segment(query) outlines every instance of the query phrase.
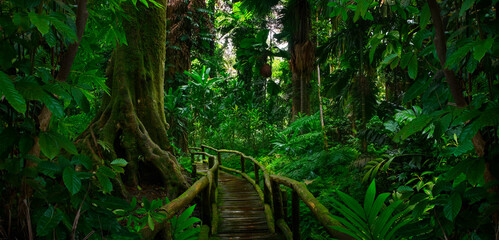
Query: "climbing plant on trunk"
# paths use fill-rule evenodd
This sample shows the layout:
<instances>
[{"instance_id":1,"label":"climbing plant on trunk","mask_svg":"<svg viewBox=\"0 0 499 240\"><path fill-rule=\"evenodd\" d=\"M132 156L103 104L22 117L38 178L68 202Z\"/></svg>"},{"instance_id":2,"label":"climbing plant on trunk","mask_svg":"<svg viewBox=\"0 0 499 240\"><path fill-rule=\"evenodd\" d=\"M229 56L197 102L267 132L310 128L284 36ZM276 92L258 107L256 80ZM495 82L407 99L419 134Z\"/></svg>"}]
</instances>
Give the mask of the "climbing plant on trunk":
<instances>
[{"instance_id":1,"label":"climbing plant on trunk","mask_svg":"<svg viewBox=\"0 0 499 240\"><path fill-rule=\"evenodd\" d=\"M110 96L103 96L101 108L95 118L79 139L80 146L88 148L89 153L97 160L106 159L125 158L129 163L125 171L123 182L118 179L122 192L126 192L124 184L132 186L143 184L162 182L168 189L169 196L176 196L189 186L180 166L171 152L171 146L167 134L168 125L165 118L164 109L164 82L166 47L166 13L165 9L166 1L156 1L163 6L146 8L143 4L125 4L122 9L130 17L123 23L128 45L118 45L114 50L107 70L108 78L107 84L111 90Z\"/></svg>"}]
</instances>

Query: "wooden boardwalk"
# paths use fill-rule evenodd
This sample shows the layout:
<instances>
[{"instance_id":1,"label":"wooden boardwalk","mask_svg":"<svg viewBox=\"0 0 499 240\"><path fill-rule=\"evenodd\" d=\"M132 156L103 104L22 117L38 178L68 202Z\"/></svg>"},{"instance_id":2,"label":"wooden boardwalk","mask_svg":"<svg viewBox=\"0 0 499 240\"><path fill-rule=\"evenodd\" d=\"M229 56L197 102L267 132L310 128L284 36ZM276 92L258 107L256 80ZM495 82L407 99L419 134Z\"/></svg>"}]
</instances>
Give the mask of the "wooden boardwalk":
<instances>
[{"instance_id":1,"label":"wooden boardwalk","mask_svg":"<svg viewBox=\"0 0 499 240\"><path fill-rule=\"evenodd\" d=\"M252 239L259 240L267 240L282 239L276 234L270 232L264 210L263 202L251 184L241 177L235 176L226 172L220 171L219 176L218 199L218 207L220 219L219 218L218 233L215 237L220 240L229 239L235 239L248 240ZM207 167L198 165L197 167L201 172Z\"/></svg>"}]
</instances>

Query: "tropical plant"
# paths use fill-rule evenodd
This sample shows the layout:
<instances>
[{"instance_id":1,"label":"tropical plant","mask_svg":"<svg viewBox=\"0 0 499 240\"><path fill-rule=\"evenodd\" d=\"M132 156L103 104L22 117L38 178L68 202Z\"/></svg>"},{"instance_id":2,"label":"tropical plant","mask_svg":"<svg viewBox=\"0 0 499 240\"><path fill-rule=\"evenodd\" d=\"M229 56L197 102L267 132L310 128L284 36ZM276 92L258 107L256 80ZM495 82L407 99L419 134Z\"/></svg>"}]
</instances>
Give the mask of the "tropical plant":
<instances>
[{"instance_id":1,"label":"tropical plant","mask_svg":"<svg viewBox=\"0 0 499 240\"><path fill-rule=\"evenodd\" d=\"M373 239L385 240L396 239L401 239L403 236L399 234L399 230L414 220L411 216L412 207L406 205L403 200L394 200L388 204L384 204L391 193L381 193L376 198L376 190L375 181L373 180L366 192L363 206L352 197L340 191L336 191L342 202L333 199L334 207L344 217L331 216L340 222L347 228L332 226L337 230L347 234L358 240Z\"/></svg>"},{"instance_id":2,"label":"tropical plant","mask_svg":"<svg viewBox=\"0 0 499 240\"><path fill-rule=\"evenodd\" d=\"M170 220L172 225L172 238L175 240L189 240L198 239L198 235L200 232L200 227L194 227L195 224L201 221L201 220L195 217L191 217L195 207L195 204L182 212L181 216L175 216Z\"/></svg>"}]
</instances>

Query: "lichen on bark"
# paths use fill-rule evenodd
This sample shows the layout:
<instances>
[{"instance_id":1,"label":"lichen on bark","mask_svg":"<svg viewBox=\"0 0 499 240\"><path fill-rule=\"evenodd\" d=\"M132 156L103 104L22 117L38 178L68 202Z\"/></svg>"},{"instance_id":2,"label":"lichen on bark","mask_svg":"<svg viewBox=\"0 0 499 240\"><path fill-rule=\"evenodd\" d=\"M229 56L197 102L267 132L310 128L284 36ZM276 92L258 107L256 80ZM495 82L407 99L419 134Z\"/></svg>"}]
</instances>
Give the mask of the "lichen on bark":
<instances>
[{"instance_id":1,"label":"lichen on bark","mask_svg":"<svg viewBox=\"0 0 499 240\"><path fill-rule=\"evenodd\" d=\"M124 158L129 162L123 175L123 179L117 179L123 194L127 192L124 185L133 186L143 184L156 184L161 183L167 187L169 197L175 197L185 190L189 185L186 178L182 172L180 166L171 152L172 148L167 135L168 125L165 118L164 109L164 77L166 50L165 46L166 38L166 0L159 1L165 8L151 7L147 8L138 2L136 7L128 3L123 6L124 12L130 17L122 23L127 39L127 45L120 45L115 48L108 66L108 79L107 84L111 90L111 95L103 97L101 108L96 117L80 137L77 143L95 158L97 165L102 159L111 160L118 158Z\"/></svg>"}]
</instances>

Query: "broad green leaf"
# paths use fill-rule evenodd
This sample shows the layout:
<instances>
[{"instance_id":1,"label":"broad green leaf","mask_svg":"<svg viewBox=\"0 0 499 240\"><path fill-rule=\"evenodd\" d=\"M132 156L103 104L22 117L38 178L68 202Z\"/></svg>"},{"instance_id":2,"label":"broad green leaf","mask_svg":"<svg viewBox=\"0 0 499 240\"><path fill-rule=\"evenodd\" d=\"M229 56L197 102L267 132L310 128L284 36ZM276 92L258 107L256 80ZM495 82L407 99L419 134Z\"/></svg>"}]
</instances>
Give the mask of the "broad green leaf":
<instances>
[{"instance_id":1,"label":"broad green leaf","mask_svg":"<svg viewBox=\"0 0 499 240\"><path fill-rule=\"evenodd\" d=\"M358 5L354 5L356 6L352 6L356 8L352 11L354 11L354 16L353 21L355 24L358 20L360 16L360 11L358 9Z\"/></svg>"},{"instance_id":2,"label":"broad green leaf","mask_svg":"<svg viewBox=\"0 0 499 240\"><path fill-rule=\"evenodd\" d=\"M52 206L50 206L40 217L36 222L36 232L37 236L41 237L46 236L57 226L62 219L63 215L61 211L57 209L57 210Z\"/></svg>"},{"instance_id":3,"label":"broad green leaf","mask_svg":"<svg viewBox=\"0 0 499 240\"><path fill-rule=\"evenodd\" d=\"M426 199L425 199L418 203L417 203L413 209L412 216L415 218L417 218L421 217L429 205L430 200ZM412 199L411 200L412 202Z\"/></svg>"},{"instance_id":4,"label":"broad green leaf","mask_svg":"<svg viewBox=\"0 0 499 240\"><path fill-rule=\"evenodd\" d=\"M394 136L393 140L397 142L401 140L405 140L406 139L410 136L416 133L421 131L432 121L432 117L428 115L422 115L417 117L417 118L410 122L405 126Z\"/></svg>"},{"instance_id":5,"label":"broad green leaf","mask_svg":"<svg viewBox=\"0 0 499 240\"><path fill-rule=\"evenodd\" d=\"M54 133L52 135L56 140L58 144L58 146L63 148L68 152L73 155L78 154L78 152L73 142L64 136Z\"/></svg>"},{"instance_id":6,"label":"broad green leaf","mask_svg":"<svg viewBox=\"0 0 499 240\"><path fill-rule=\"evenodd\" d=\"M421 29L423 30L419 30L415 35L412 40L415 46L419 49L421 48L424 40L429 38L431 36L432 32L427 29Z\"/></svg>"},{"instance_id":7,"label":"broad green leaf","mask_svg":"<svg viewBox=\"0 0 499 240\"><path fill-rule=\"evenodd\" d=\"M72 167L66 167L63 172L63 181L65 185L69 192L73 195L79 192L79 191L81 187L81 180L77 174Z\"/></svg>"},{"instance_id":8,"label":"broad green leaf","mask_svg":"<svg viewBox=\"0 0 499 240\"><path fill-rule=\"evenodd\" d=\"M128 163L125 159L120 158L113 160L111 163L112 166L125 167Z\"/></svg>"},{"instance_id":9,"label":"broad green leaf","mask_svg":"<svg viewBox=\"0 0 499 240\"><path fill-rule=\"evenodd\" d=\"M194 204L193 206L192 206L187 209L180 215L178 219L181 223L186 221L192 214L194 210L195 206Z\"/></svg>"},{"instance_id":10,"label":"broad green leaf","mask_svg":"<svg viewBox=\"0 0 499 240\"><path fill-rule=\"evenodd\" d=\"M49 30L49 32L44 36L45 38L45 40L49 46L50 47L55 47L57 43L57 38L53 30Z\"/></svg>"},{"instance_id":11,"label":"broad green leaf","mask_svg":"<svg viewBox=\"0 0 499 240\"><path fill-rule=\"evenodd\" d=\"M357 213L353 212L351 208L346 206L335 199L332 199L333 205L337 211L341 213L343 216L347 217L351 224L356 227L353 227L349 228L356 231L354 232L360 232L362 228L363 229L368 229L368 226L366 220L361 218Z\"/></svg>"},{"instance_id":12,"label":"broad green leaf","mask_svg":"<svg viewBox=\"0 0 499 240\"><path fill-rule=\"evenodd\" d=\"M484 40L481 40L477 43L475 44L473 54L474 59L478 60L476 61L481 61L481 60L485 55L486 52L490 49L491 49L494 42L494 39L492 38L488 38Z\"/></svg>"},{"instance_id":13,"label":"broad green leaf","mask_svg":"<svg viewBox=\"0 0 499 240\"><path fill-rule=\"evenodd\" d=\"M98 170L99 173L101 173L106 176L110 178L112 178L116 177L116 175L112 170L112 169L106 166L101 166Z\"/></svg>"},{"instance_id":14,"label":"broad green leaf","mask_svg":"<svg viewBox=\"0 0 499 240\"><path fill-rule=\"evenodd\" d=\"M147 7L149 7L148 2L147 0L140 0L141 4L142 3Z\"/></svg>"},{"instance_id":15,"label":"broad green leaf","mask_svg":"<svg viewBox=\"0 0 499 240\"><path fill-rule=\"evenodd\" d=\"M398 54L396 53L392 53L394 54L391 54L385 57L382 63L380 64L384 65L387 65L391 63L397 56L398 58Z\"/></svg>"},{"instance_id":16,"label":"broad green leaf","mask_svg":"<svg viewBox=\"0 0 499 240\"><path fill-rule=\"evenodd\" d=\"M410 88L406 91L404 95L403 102L406 103L414 99L418 96L422 94L427 89L430 82L425 79L421 78L417 79L416 80Z\"/></svg>"},{"instance_id":17,"label":"broad green leaf","mask_svg":"<svg viewBox=\"0 0 499 240\"><path fill-rule=\"evenodd\" d=\"M408 52L403 54L400 62L400 67L403 69L405 69L408 65L414 54L412 52Z\"/></svg>"},{"instance_id":18,"label":"broad green leaf","mask_svg":"<svg viewBox=\"0 0 499 240\"><path fill-rule=\"evenodd\" d=\"M421 10L420 21L420 27L421 29L425 29L428 23L429 23L430 17L431 16L429 6L426 2Z\"/></svg>"},{"instance_id":19,"label":"broad green leaf","mask_svg":"<svg viewBox=\"0 0 499 240\"><path fill-rule=\"evenodd\" d=\"M105 175L100 172L97 172L96 175L99 182L101 186L104 193L108 193L112 192L113 188L112 184L109 178Z\"/></svg>"},{"instance_id":20,"label":"broad green leaf","mask_svg":"<svg viewBox=\"0 0 499 240\"><path fill-rule=\"evenodd\" d=\"M59 153L60 147L56 138L49 132L41 132L39 136L39 139L40 149L43 154L50 159L52 159Z\"/></svg>"},{"instance_id":21,"label":"broad green leaf","mask_svg":"<svg viewBox=\"0 0 499 240\"><path fill-rule=\"evenodd\" d=\"M150 214L147 214L147 219L148 225L151 230L154 230L154 222Z\"/></svg>"},{"instance_id":22,"label":"broad green leaf","mask_svg":"<svg viewBox=\"0 0 499 240\"><path fill-rule=\"evenodd\" d=\"M364 19L367 20L373 21L374 19L373 15L368 11L367 11L365 16Z\"/></svg>"},{"instance_id":23,"label":"broad green leaf","mask_svg":"<svg viewBox=\"0 0 499 240\"><path fill-rule=\"evenodd\" d=\"M357 7L356 11L360 11L360 14L362 18L364 18L369 6L369 2L368 4L367 0L357 0Z\"/></svg>"},{"instance_id":24,"label":"broad green leaf","mask_svg":"<svg viewBox=\"0 0 499 240\"><path fill-rule=\"evenodd\" d=\"M382 230L383 231L379 232L380 236L382 236L381 239L390 239L389 235L394 233L392 232L400 227L397 227L402 223L404 226L403 221L404 223L403 218L410 210L411 212L411 208L407 207L402 211L390 218L389 219L386 223L382 224L376 224L376 226L381 226ZM403 202L400 200L390 204L390 205L387 209L387 211L393 205L397 202ZM392 233L386 233L391 230Z\"/></svg>"},{"instance_id":25,"label":"broad green leaf","mask_svg":"<svg viewBox=\"0 0 499 240\"><path fill-rule=\"evenodd\" d=\"M159 3L154 0L149 0L149 2L154 3L152 4L159 8L163 9L163 6Z\"/></svg>"},{"instance_id":26,"label":"broad green leaf","mask_svg":"<svg viewBox=\"0 0 499 240\"><path fill-rule=\"evenodd\" d=\"M459 13L459 16L462 17L468 9L470 9L474 4L475 0L465 0L462 5Z\"/></svg>"},{"instance_id":27,"label":"broad green leaf","mask_svg":"<svg viewBox=\"0 0 499 240\"><path fill-rule=\"evenodd\" d=\"M363 219L366 220L367 220L365 212L361 205L353 198L350 196L340 191L337 191L338 194L344 203L350 208L359 216Z\"/></svg>"},{"instance_id":28,"label":"broad green leaf","mask_svg":"<svg viewBox=\"0 0 499 240\"><path fill-rule=\"evenodd\" d=\"M43 15L38 15L35 11L31 11L28 15L30 20L32 24L36 26L40 33L43 35L47 34L49 30L49 20L47 16Z\"/></svg>"},{"instance_id":29,"label":"broad green leaf","mask_svg":"<svg viewBox=\"0 0 499 240\"><path fill-rule=\"evenodd\" d=\"M80 108L86 113L88 113L90 110L90 104L88 100L82 92L83 91L79 88L73 87L75 88L71 88L71 94L73 98Z\"/></svg>"},{"instance_id":30,"label":"broad green leaf","mask_svg":"<svg viewBox=\"0 0 499 240\"><path fill-rule=\"evenodd\" d=\"M400 59L398 56L397 58L396 58L391 62L390 67L392 70L394 69L399 65Z\"/></svg>"},{"instance_id":31,"label":"broad green leaf","mask_svg":"<svg viewBox=\"0 0 499 240\"><path fill-rule=\"evenodd\" d=\"M92 168L92 163L89 157L85 155L79 154L81 155L77 155L73 156L71 163L74 165L83 165L87 170L91 170Z\"/></svg>"},{"instance_id":32,"label":"broad green leaf","mask_svg":"<svg viewBox=\"0 0 499 240\"><path fill-rule=\"evenodd\" d=\"M444 210L443 208L444 215L447 219L453 222L455 218L458 214L460 210L462 205L462 201L461 196L457 193L453 193L449 198L446 205L444 205Z\"/></svg>"},{"instance_id":33,"label":"broad green leaf","mask_svg":"<svg viewBox=\"0 0 499 240\"><path fill-rule=\"evenodd\" d=\"M381 195L380 193L374 202L369 213L368 214L368 221L370 225L373 225L384 204L385 200L390 196L390 193L382 193Z\"/></svg>"},{"instance_id":34,"label":"broad green leaf","mask_svg":"<svg viewBox=\"0 0 499 240\"><path fill-rule=\"evenodd\" d=\"M8 76L8 75L1 71L0 72L0 98L3 94L7 100L12 107L18 112L23 114L25 113L27 108L26 106L26 102L24 98L16 89L14 85Z\"/></svg>"},{"instance_id":35,"label":"broad green leaf","mask_svg":"<svg viewBox=\"0 0 499 240\"><path fill-rule=\"evenodd\" d=\"M52 24L56 29L63 37L68 39L72 41L72 42L77 41L77 39L76 32L70 27L63 22L58 19L54 17L49 17L49 19Z\"/></svg>"},{"instance_id":36,"label":"broad green leaf","mask_svg":"<svg viewBox=\"0 0 499 240\"><path fill-rule=\"evenodd\" d=\"M451 68L458 64L461 60L463 60L466 55L472 50L473 44L474 43L468 43L461 46L448 57L445 66L447 68Z\"/></svg>"},{"instance_id":37,"label":"broad green leaf","mask_svg":"<svg viewBox=\"0 0 499 240\"><path fill-rule=\"evenodd\" d=\"M409 77L412 79L416 79L418 71L418 63L417 56L418 55L414 54L411 59L409 63L408 68Z\"/></svg>"},{"instance_id":38,"label":"broad green leaf","mask_svg":"<svg viewBox=\"0 0 499 240\"><path fill-rule=\"evenodd\" d=\"M375 180L373 179L367 190L364 201L364 209L366 213L368 218L369 218L369 214L371 210L372 205L373 205L376 193L376 191Z\"/></svg>"},{"instance_id":39,"label":"broad green leaf","mask_svg":"<svg viewBox=\"0 0 499 240\"><path fill-rule=\"evenodd\" d=\"M367 237L365 234L365 229L357 229L354 225L353 227L352 223L345 219L334 215L331 215L332 218L338 221L344 226L347 228L344 230L356 234L350 235L353 237L360 240L363 239L367 239ZM350 230L352 231L349 231Z\"/></svg>"},{"instance_id":40,"label":"broad green leaf","mask_svg":"<svg viewBox=\"0 0 499 240\"><path fill-rule=\"evenodd\" d=\"M55 174L59 174L62 170L62 168L57 164L53 162L47 161L41 161L38 165L37 167L40 172L49 177L54 178L55 178Z\"/></svg>"},{"instance_id":41,"label":"broad green leaf","mask_svg":"<svg viewBox=\"0 0 499 240\"><path fill-rule=\"evenodd\" d=\"M44 94L41 100L54 115L54 116L58 118L62 118L64 115L64 107L59 101L59 100L49 94Z\"/></svg>"}]
</instances>

